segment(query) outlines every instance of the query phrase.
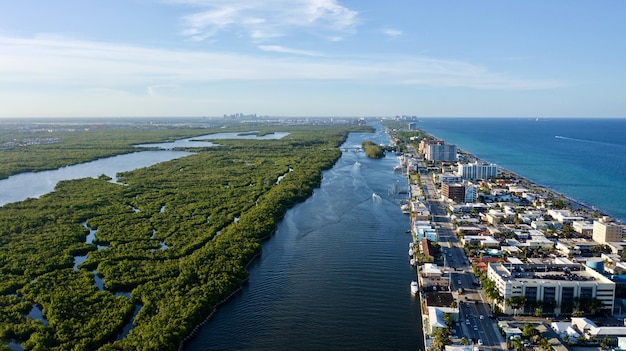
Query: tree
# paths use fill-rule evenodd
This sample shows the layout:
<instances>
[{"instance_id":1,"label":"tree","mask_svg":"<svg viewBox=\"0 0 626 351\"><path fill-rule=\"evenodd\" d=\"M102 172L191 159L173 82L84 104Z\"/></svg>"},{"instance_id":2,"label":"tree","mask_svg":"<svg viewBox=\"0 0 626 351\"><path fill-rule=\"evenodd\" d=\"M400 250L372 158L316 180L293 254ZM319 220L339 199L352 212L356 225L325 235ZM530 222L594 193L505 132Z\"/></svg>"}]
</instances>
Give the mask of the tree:
<instances>
[{"instance_id":1,"label":"tree","mask_svg":"<svg viewBox=\"0 0 626 351\"><path fill-rule=\"evenodd\" d=\"M513 296L505 300L506 305L508 305L512 308L514 309L514 314L516 314L518 309L524 305L526 301L526 297L524 296Z\"/></svg>"},{"instance_id":2,"label":"tree","mask_svg":"<svg viewBox=\"0 0 626 351\"><path fill-rule=\"evenodd\" d=\"M523 345L522 341L519 337L515 337L510 340L510 343L514 350L517 351L522 351L523 349Z\"/></svg>"},{"instance_id":3,"label":"tree","mask_svg":"<svg viewBox=\"0 0 626 351\"><path fill-rule=\"evenodd\" d=\"M531 338L532 336L539 335L539 331L535 328L533 324L529 323L525 323L522 332L522 336L526 338Z\"/></svg>"}]
</instances>

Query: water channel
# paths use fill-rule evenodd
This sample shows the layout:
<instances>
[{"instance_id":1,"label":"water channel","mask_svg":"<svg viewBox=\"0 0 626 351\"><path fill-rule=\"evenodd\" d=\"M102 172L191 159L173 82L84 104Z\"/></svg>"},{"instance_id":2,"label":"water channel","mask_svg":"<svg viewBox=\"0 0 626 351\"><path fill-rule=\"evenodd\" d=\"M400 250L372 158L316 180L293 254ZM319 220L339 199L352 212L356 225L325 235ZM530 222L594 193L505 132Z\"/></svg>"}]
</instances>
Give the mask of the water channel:
<instances>
[{"instance_id":1,"label":"water channel","mask_svg":"<svg viewBox=\"0 0 626 351\"><path fill-rule=\"evenodd\" d=\"M409 350L423 349L422 342L419 302L410 295L410 283L416 275L407 262L406 249L412 237L404 232L409 228L409 218L401 212L399 204L407 195L397 194L397 184L407 182L401 175L392 173L397 161L393 154L378 160L366 158L363 152L346 151L333 169L325 172L321 188L316 189L313 196L289 211L273 236L264 243L262 256L250 266L251 276L248 285L219 311L186 346L186 350L273 350L288 347L300 350L332 349L337 350L378 350L382 349ZM107 175L115 179L116 173L144 167L191 154L183 151L142 151L49 171L20 174L0 181L0 205L40 196L53 190L58 181ZM389 139L381 125L374 134L352 133L342 148L359 148L363 140L370 140L378 144L389 144ZM86 242L91 243L97 233L91 229ZM132 327L131 321L118 337L124 337ZM276 133L260 138L277 139L285 135ZM95 282L100 290L105 289L97 274ZM204 146L187 139L185 146ZM77 256L74 269L87 257ZM19 345L10 342L10 349L21 349ZM172 149L168 143L157 147ZM35 312L31 317L44 319ZM119 292L124 296L130 297L128 292ZM246 133L245 138L255 138ZM141 308L135 305L135 313ZM238 137L229 134L223 137Z\"/></svg>"},{"instance_id":2,"label":"water channel","mask_svg":"<svg viewBox=\"0 0 626 351\"><path fill-rule=\"evenodd\" d=\"M185 346L185 351L218 350L277 350L281 349L316 350L423 350L419 303L410 293L410 283L416 276L409 264L406 250L412 237L404 231L410 228L409 217L400 211L400 201L408 196L396 193L397 183L406 184L406 179L392 171L398 162L395 156L390 154L384 159L368 159L363 152L344 151L344 155L331 170L324 172L322 184L309 199L289 210L272 237L263 244L263 253L250 267L250 282L231 300L222 306L210 321ZM389 138L379 124L376 134L352 133L342 148L359 148L363 140L370 140L377 144L389 144Z\"/></svg>"}]
</instances>

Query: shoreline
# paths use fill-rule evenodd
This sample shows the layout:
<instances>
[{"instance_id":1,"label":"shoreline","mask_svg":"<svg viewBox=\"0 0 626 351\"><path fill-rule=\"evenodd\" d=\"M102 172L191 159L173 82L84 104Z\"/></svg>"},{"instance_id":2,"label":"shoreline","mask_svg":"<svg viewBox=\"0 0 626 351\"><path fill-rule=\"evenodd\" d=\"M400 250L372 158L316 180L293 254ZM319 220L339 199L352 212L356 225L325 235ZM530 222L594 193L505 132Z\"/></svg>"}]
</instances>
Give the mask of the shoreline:
<instances>
[{"instance_id":1,"label":"shoreline","mask_svg":"<svg viewBox=\"0 0 626 351\"><path fill-rule=\"evenodd\" d=\"M536 182L524 176L496 164L498 168L499 174L508 174L518 181L526 183L535 187L540 191L546 194L552 194L554 198L561 198L565 200L568 206L574 212L582 210L590 214L597 214L598 218L604 216L608 216L620 224L623 224L623 220L610 215L601 209L586 203ZM462 153L480 162L491 163L491 162L480 158L468 151L457 147L458 153ZM427 133L423 130L420 130L425 134L434 137L433 135Z\"/></svg>"}]
</instances>

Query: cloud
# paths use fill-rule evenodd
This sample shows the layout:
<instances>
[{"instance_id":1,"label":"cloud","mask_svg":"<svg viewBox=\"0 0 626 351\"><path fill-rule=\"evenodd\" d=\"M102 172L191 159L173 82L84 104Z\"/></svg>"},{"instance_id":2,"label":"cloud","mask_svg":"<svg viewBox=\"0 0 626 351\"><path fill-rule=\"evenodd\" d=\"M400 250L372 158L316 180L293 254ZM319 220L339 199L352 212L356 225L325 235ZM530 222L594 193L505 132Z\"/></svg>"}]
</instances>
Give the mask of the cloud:
<instances>
[{"instance_id":1,"label":"cloud","mask_svg":"<svg viewBox=\"0 0 626 351\"><path fill-rule=\"evenodd\" d=\"M259 45L258 48L263 51L283 53L289 54L309 56L319 57L320 56L324 56L323 54L315 51L303 50L287 48L282 46L274 45Z\"/></svg>"},{"instance_id":2,"label":"cloud","mask_svg":"<svg viewBox=\"0 0 626 351\"><path fill-rule=\"evenodd\" d=\"M221 32L229 32L241 33L256 42L290 35L299 30L306 31L334 40L352 34L358 22L358 12L340 5L335 0L181 0L169 0L168 3L190 6L197 11L184 17L182 34L193 40L200 41L215 36Z\"/></svg>"},{"instance_id":3,"label":"cloud","mask_svg":"<svg viewBox=\"0 0 626 351\"><path fill-rule=\"evenodd\" d=\"M562 82L551 80L523 79L504 75L472 63L415 56L381 55L361 55L353 57L340 57L324 56L320 59L320 53L271 45L258 46L261 50L293 54L285 57L274 57L210 52L158 49L111 43L82 41L63 38L34 38L30 39L0 36L0 90L35 89L109 89L117 91L123 90L146 94L146 87L151 87L147 92L154 94L157 88L170 94L176 94L186 86L223 81L301 81L308 80L345 81L381 85L406 84L441 87L460 87L482 89L504 89L513 90L550 89L563 86Z\"/></svg>"},{"instance_id":4,"label":"cloud","mask_svg":"<svg viewBox=\"0 0 626 351\"><path fill-rule=\"evenodd\" d=\"M395 37L402 36L404 33L402 31L394 29L388 28L387 29L383 29L383 34L384 34L391 37Z\"/></svg>"}]
</instances>

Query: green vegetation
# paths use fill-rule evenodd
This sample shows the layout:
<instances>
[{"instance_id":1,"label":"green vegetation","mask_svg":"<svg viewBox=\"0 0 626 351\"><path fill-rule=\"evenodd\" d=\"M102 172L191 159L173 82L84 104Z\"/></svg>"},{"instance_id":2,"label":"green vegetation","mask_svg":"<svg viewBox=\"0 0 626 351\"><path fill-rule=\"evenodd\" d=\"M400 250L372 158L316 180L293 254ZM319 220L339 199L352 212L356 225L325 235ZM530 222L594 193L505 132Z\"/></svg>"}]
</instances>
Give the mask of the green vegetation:
<instances>
[{"instance_id":1,"label":"green vegetation","mask_svg":"<svg viewBox=\"0 0 626 351\"><path fill-rule=\"evenodd\" d=\"M384 157L385 153L382 147L379 146L370 141L363 141L362 143L362 147L364 150L367 157L374 158L380 158Z\"/></svg>"},{"instance_id":2,"label":"green vegetation","mask_svg":"<svg viewBox=\"0 0 626 351\"><path fill-rule=\"evenodd\" d=\"M271 234L287 209L310 196L321 180L322 170L329 169L340 156L339 146L350 131L369 131L358 127L310 127L286 128L272 127L276 131L289 131L290 135L280 140L220 140L221 146L196 150L194 155L119 175L118 180L125 185L110 183L106 177L60 182L52 194L0 207L0 340L16 339L28 350L174 350L196 325L206 318L217 304L238 288L247 278L246 264L261 250L260 240ZM57 151L45 151L55 163L66 153L68 163L90 156L77 149L64 150L62 145L77 145L76 141L69 140L55 145ZM110 143L92 135L91 145L101 145L101 156L125 151L121 137ZM149 132L143 141L139 130L125 135L133 143L165 138L166 133ZM141 306L128 336L120 341L114 341L132 315L135 304ZM25 317L34 303L41 307L48 324ZM173 130L172 135L207 134L214 131L204 130ZM98 231L93 245L84 243L89 231L86 226ZM94 270L103 280L106 289L101 291L94 285ZM88 255L77 271L72 269L75 256ZM132 299L116 296L114 292L132 292ZM98 136L105 139L114 135L107 132ZM159 249L161 241L169 247L165 250ZM98 251L97 244L107 247ZM39 155L37 147L31 152Z\"/></svg>"}]
</instances>

